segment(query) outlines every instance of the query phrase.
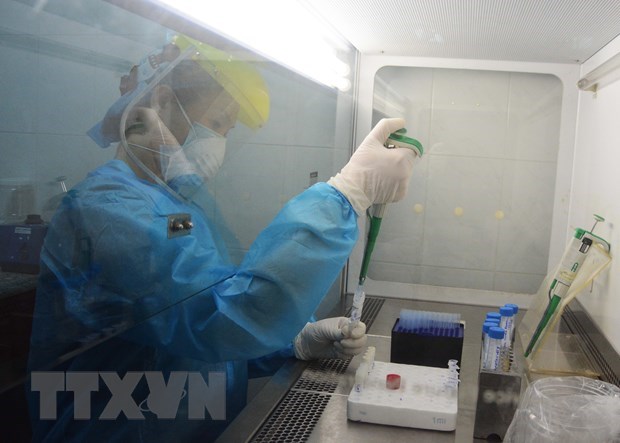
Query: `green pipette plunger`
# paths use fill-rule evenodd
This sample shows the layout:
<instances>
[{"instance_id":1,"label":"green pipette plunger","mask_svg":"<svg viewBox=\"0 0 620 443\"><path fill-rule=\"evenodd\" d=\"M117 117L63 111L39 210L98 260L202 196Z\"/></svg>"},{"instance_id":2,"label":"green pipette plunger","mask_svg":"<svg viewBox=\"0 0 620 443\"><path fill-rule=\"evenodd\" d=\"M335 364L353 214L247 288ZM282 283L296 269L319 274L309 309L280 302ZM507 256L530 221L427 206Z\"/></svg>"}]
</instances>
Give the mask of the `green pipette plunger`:
<instances>
[{"instance_id":1,"label":"green pipette plunger","mask_svg":"<svg viewBox=\"0 0 620 443\"><path fill-rule=\"evenodd\" d=\"M359 282L353 297L350 320L352 325L357 325L361 318L365 296L363 285L366 278L372 252L376 243L382 220L386 206L385 204L377 204L372 207L370 218L370 226L361 266L359 278ZM390 134L384 145L387 149L400 148L407 148L413 150L417 156L422 156L423 152L423 148L420 142L412 138L405 136L406 131L404 128L394 133Z\"/></svg>"},{"instance_id":2,"label":"green pipette plunger","mask_svg":"<svg viewBox=\"0 0 620 443\"><path fill-rule=\"evenodd\" d=\"M567 294L573 282L581 268L590 250L593 243L600 243L608 250L611 248L608 242L592 233L598 222L606 221L601 215L594 214L595 222L590 231L579 228L576 229L572 239L569 243L556 273L548 291L549 300L546 308L532 336L524 354L527 359L538 346L546 332L549 322L559 313L558 309L563 299Z\"/></svg>"},{"instance_id":3,"label":"green pipette plunger","mask_svg":"<svg viewBox=\"0 0 620 443\"><path fill-rule=\"evenodd\" d=\"M359 285L363 285L366 278L371 256L379 233L382 220L386 206L385 204L377 204L372 207L370 218L370 225L359 277ZM417 156L421 157L425 153L422 145L418 140L405 136L406 130L404 128L390 134L384 146L389 149L398 148L408 148L415 152Z\"/></svg>"},{"instance_id":4,"label":"green pipette plunger","mask_svg":"<svg viewBox=\"0 0 620 443\"><path fill-rule=\"evenodd\" d=\"M382 221L383 213L385 210L385 204L373 206L373 213L370 217L370 226L364 252L359 278L358 285L363 285L366 278L371 256L377 239ZM375 211L379 206L380 214Z\"/></svg>"}]
</instances>

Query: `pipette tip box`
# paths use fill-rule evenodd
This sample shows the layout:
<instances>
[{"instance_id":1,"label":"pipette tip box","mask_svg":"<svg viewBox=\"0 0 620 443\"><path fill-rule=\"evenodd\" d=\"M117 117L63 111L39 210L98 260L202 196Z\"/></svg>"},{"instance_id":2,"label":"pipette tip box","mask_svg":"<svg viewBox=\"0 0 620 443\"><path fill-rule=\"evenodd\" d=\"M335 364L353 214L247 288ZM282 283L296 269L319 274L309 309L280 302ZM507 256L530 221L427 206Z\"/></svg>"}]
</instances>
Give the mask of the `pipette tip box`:
<instances>
[{"instance_id":1,"label":"pipette tip box","mask_svg":"<svg viewBox=\"0 0 620 443\"><path fill-rule=\"evenodd\" d=\"M442 368L446 368L446 362L452 359L461 362L465 324L462 322L458 323L458 331L453 336L426 334L421 334L413 332L399 332L399 319L398 317L391 331L391 348L390 361L394 363L398 363Z\"/></svg>"},{"instance_id":2,"label":"pipette tip box","mask_svg":"<svg viewBox=\"0 0 620 443\"><path fill-rule=\"evenodd\" d=\"M347 403L347 415L349 420L396 426L444 431L455 431L458 407L458 383L453 378L453 373L445 367L447 362L443 363L444 368L410 365L375 361L369 369L363 383L356 383L350 392ZM400 376L400 384L385 383L395 374Z\"/></svg>"}]
</instances>

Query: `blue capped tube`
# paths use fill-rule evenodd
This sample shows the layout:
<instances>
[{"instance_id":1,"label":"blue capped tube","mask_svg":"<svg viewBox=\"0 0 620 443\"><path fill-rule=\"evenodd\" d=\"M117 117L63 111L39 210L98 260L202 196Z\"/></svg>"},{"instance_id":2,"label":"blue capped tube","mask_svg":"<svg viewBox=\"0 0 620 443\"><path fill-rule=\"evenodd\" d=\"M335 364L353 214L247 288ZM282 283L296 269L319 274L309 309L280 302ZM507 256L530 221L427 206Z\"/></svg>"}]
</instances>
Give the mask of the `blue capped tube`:
<instances>
[{"instance_id":1,"label":"blue capped tube","mask_svg":"<svg viewBox=\"0 0 620 443\"><path fill-rule=\"evenodd\" d=\"M511 303L504 305L513 309L512 325L511 332L511 345L514 344L516 333L516 317L518 313L519 309L518 305Z\"/></svg>"},{"instance_id":2,"label":"blue capped tube","mask_svg":"<svg viewBox=\"0 0 620 443\"><path fill-rule=\"evenodd\" d=\"M512 333L514 325L514 311L512 307L503 306L498 310L501 316L500 323L500 327L506 331L503 341L503 345L506 347L511 347L512 343Z\"/></svg>"},{"instance_id":3,"label":"blue capped tube","mask_svg":"<svg viewBox=\"0 0 620 443\"><path fill-rule=\"evenodd\" d=\"M483 338L482 342L481 359L481 364L483 368L486 368L486 361L489 343L489 331L491 327L498 327L498 323L494 322L484 322L482 329Z\"/></svg>"},{"instance_id":4,"label":"blue capped tube","mask_svg":"<svg viewBox=\"0 0 620 443\"><path fill-rule=\"evenodd\" d=\"M494 312L488 312L483 323L490 322L492 322L496 324L496 326L499 326L501 318L501 316L498 312L492 311Z\"/></svg>"},{"instance_id":5,"label":"blue capped tube","mask_svg":"<svg viewBox=\"0 0 620 443\"><path fill-rule=\"evenodd\" d=\"M505 331L502 327L491 326L488 333L489 338L485 361L485 369L490 370L498 370L500 366L502 350L503 345L502 345L505 335Z\"/></svg>"},{"instance_id":6,"label":"blue capped tube","mask_svg":"<svg viewBox=\"0 0 620 443\"><path fill-rule=\"evenodd\" d=\"M500 313L495 311L490 311L492 312L487 312L486 317L486 321L490 320L495 319L499 322L501 319L501 315Z\"/></svg>"}]
</instances>

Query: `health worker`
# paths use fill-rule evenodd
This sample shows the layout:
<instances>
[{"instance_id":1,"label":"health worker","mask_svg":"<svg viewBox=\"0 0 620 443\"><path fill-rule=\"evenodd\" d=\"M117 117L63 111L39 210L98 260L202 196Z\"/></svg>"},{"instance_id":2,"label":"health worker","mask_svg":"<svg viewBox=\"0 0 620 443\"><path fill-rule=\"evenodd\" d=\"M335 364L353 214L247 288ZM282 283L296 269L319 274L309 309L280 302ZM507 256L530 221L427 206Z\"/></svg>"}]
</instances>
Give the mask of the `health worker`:
<instances>
[{"instance_id":1,"label":"health worker","mask_svg":"<svg viewBox=\"0 0 620 443\"><path fill-rule=\"evenodd\" d=\"M40 385L28 386L34 441L213 441L245 406L248 378L271 374L289 357L300 359L348 358L366 349L365 324L352 328L344 316L314 321L313 314L341 271L358 237L357 219L373 204L397 201L405 196L415 155L408 149L388 150L383 145L390 133L405 127L402 119L383 119L364 140L345 167L328 181L313 185L285 205L270 224L258 235L239 265L233 265L213 216L194 200L198 190L207 189L224 161L228 133L239 123L256 130L266 123L269 113L269 95L264 79L252 65L188 37L179 36L144 59L121 82L121 96L89 134L102 148L116 144L116 157L93 171L67 193L50 224L42 251L29 363L31 374L43 371L66 373L66 382L54 392L54 410L40 403L44 393ZM204 418L192 419L190 379L181 374L199 374L209 388L225 382L221 415L203 411ZM74 374L102 374L95 385L81 386L69 386ZM111 388L114 381L132 395L121 407ZM165 396L166 402L156 400L154 392Z\"/></svg>"}]
</instances>

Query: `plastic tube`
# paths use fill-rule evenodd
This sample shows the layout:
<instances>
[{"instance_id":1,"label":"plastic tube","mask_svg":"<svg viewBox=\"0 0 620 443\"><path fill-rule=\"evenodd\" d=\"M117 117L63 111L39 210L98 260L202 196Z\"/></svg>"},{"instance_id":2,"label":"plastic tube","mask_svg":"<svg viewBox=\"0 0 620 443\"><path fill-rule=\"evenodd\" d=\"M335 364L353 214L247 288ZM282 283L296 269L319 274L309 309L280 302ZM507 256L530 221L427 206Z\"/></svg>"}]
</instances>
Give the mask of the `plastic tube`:
<instances>
[{"instance_id":1,"label":"plastic tube","mask_svg":"<svg viewBox=\"0 0 620 443\"><path fill-rule=\"evenodd\" d=\"M482 331L483 337L482 341L481 360L481 364L483 368L486 368L486 358L488 350L489 342L489 331L491 327L499 327L497 322L485 322L483 324Z\"/></svg>"},{"instance_id":2,"label":"plastic tube","mask_svg":"<svg viewBox=\"0 0 620 443\"><path fill-rule=\"evenodd\" d=\"M490 311L492 312L487 312L486 316L487 320L490 319L497 319L499 322L501 318L501 314L500 313L495 311Z\"/></svg>"},{"instance_id":3,"label":"plastic tube","mask_svg":"<svg viewBox=\"0 0 620 443\"><path fill-rule=\"evenodd\" d=\"M503 340L503 345L507 347L511 347L512 343L511 333L512 334L514 318L514 310L510 307L504 306L500 308L501 321L500 319L500 327L505 330L505 334Z\"/></svg>"},{"instance_id":4,"label":"plastic tube","mask_svg":"<svg viewBox=\"0 0 620 443\"><path fill-rule=\"evenodd\" d=\"M354 388L356 392L362 392L364 388L365 383L368 376L369 368L369 363L366 361L362 361L362 362L356 371L355 376L354 384Z\"/></svg>"},{"instance_id":5,"label":"plastic tube","mask_svg":"<svg viewBox=\"0 0 620 443\"><path fill-rule=\"evenodd\" d=\"M519 309L518 305L511 303L505 304L506 307L509 307L513 309L513 313L511 333L511 348L514 343L516 334L516 317L518 313Z\"/></svg>"},{"instance_id":6,"label":"plastic tube","mask_svg":"<svg viewBox=\"0 0 620 443\"><path fill-rule=\"evenodd\" d=\"M499 326L500 324L500 319L496 318L490 318L486 317L483 323L492 323L496 326Z\"/></svg>"},{"instance_id":7,"label":"plastic tube","mask_svg":"<svg viewBox=\"0 0 620 443\"><path fill-rule=\"evenodd\" d=\"M505 335L505 331L503 328L494 326L489 328L489 341L485 361L485 369L490 370L496 370L500 368L501 353L502 347L502 343Z\"/></svg>"},{"instance_id":8,"label":"plastic tube","mask_svg":"<svg viewBox=\"0 0 620 443\"><path fill-rule=\"evenodd\" d=\"M365 293L364 288L362 283L356 289L355 294L354 292L352 307L351 311L350 320L353 325L356 325L361 319L364 301L365 301Z\"/></svg>"},{"instance_id":9,"label":"plastic tube","mask_svg":"<svg viewBox=\"0 0 620 443\"><path fill-rule=\"evenodd\" d=\"M376 243L386 205L373 205L374 214L370 217L370 228L367 239L360 271L357 287L354 294L350 320L350 321L354 328L361 319L363 309L363 305L365 300L364 283L366 278L371 256Z\"/></svg>"}]
</instances>

